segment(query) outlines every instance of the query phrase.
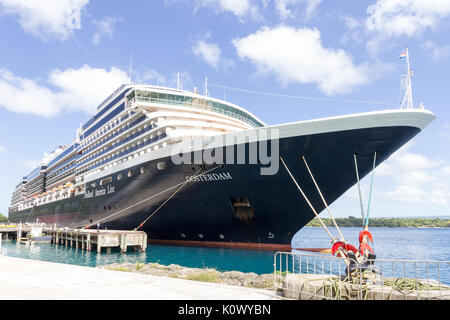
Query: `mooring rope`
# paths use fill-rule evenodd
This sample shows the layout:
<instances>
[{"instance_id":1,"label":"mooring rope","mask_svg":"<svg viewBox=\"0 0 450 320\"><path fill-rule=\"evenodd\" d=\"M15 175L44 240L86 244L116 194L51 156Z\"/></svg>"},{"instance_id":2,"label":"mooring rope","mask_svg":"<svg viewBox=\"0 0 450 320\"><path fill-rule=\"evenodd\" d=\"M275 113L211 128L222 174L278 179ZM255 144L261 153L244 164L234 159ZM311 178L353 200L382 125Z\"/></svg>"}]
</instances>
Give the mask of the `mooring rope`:
<instances>
[{"instance_id":1,"label":"mooring rope","mask_svg":"<svg viewBox=\"0 0 450 320\"><path fill-rule=\"evenodd\" d=\"M81 203L78 209L78 211L70 227L70 228L74 227L75 224L79 218L81 214L81 210L83 206L85 198L84 199L84 195L81 201Z\"/></svg>"},{"instance_id":2,"label":"mooring rope","mask_svg":"<svg viewBox=\"0 0 450 320\"><path fill-rule=\"evenodd\" d=\"M299 185L289 169L286 164L282 157L281 156L279 157L283 165L287 171L293 181L302 195L309 206L318 219L322 226L325 230L329 236L333 243L334 241L335 243L335 239L326 226L312 205L300 186Z\"/></svg>"},{"instance_id":3,"label":"mooring rope","mask_svg":"<svg viewBox=\"0 0 450 320\"><path fill-rule=\"evenodd\" d=\"M134 231L136 231L140 228L155 214L173 197L190 181L188 180L186 180L172 195L168 198L152 213L141 223L140 222L139 226L134 229ZM202 170L202 168L201 168L193 175L196 176L200 170Z\"/></svg>"},{"instance_id":4,"label":"mooring rope","mask_svg":"<svg viewBox=\"0 0 450 320\"><path fill-rule=\"evenodd\" d=\"M305 157L302 154L301 158L305 164L306 167L309 173L322 200L329 214L332 221L338 232L340 236L342 241L345 242L345 239L333 216L325 199L313 175L309 167Z\"/></svg>"},{"instance_id":5,"label":"mooring rope","mask_svg":"<svg viewBox=\"0 0 450 320\"><path fill-rule=\"evenodd\" d=\"M28 216L26 220L27 223L32 214L34 210L35 206L34 204L31 210L29 215Z\"/></svg>"},{"instance_id":6,"label":"mooring rope","mask_svg":"<svg viewBox=\"0 0 450 320\"><path fill-rule=\"evenodd\" d=\"M359 172L357 162L357 155L355 152L354 156L355 168L357 180L359 195L360 205L362 220L362 224L364 228L364 223L365 217L363 205L362 195L360 183Z\"/></svg>"},{"instance_id":7,"label":"mooring rope","mask_svg":"<svg viewBox=\"0 0 450 320\"><path fill-rule=\"evenodd\" d=\"M188 182L192 181L192 179L198 177L194 175L191 179L177 184L156 194L151 196L132 205L116 212L103 218L89 224L82 228L82 229L86 229L93 225L95 225L112 217L133 207L134 207L162 194L167 192ZM201 174L203 175L212 171L222 166L223 165L219 165L215 167Z\"/></svg>"},{"instance_id":8,"label":"mooring rope","mask_svg":"<svg viewBox=\"0 0 450 320\"><path fill-rule=\"evenodd\" d=\"M371 182L370 190L369 194L368 205L366 216L366 220L364 226L367 227L368 227L369 221L370 208L372 195L373 186L374 176L376 164L377 153L375 150L374 157L373 166Z\"/></svg>"},{"instance_id":9,"label":"mooring rope","mask_svg":"<svg viewBox=\"0 0 450 320\"><path fill-rule=\"evenodd\" d=\"M349 300L361 293L361 300L367 300L369 292L371 288L369 282L360 281L368 276L375 274L371 271L365 269L364 271L353 276L351 278L347 275L343 280L338 277L329 277L321 279L314 279L314 281L323 281L323 285L320 286L317 291L323 289L324 297L336 300ZM419 300L421 291L425 291L450 290L450 287L441 286L428 284L413 278L399 278L395 279L382 279L383 286L390 287L392 288L386 300L390 300L395 291L405 294L410 294L417 291L417 297Z\"/></svg>"}]
</instances>

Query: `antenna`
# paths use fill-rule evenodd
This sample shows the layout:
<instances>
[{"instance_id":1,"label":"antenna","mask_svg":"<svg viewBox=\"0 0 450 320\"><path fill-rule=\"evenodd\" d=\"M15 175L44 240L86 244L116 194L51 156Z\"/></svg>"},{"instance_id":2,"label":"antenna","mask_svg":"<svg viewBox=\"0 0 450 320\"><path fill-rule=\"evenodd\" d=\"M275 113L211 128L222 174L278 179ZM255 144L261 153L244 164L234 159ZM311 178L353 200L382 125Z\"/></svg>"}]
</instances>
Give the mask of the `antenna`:
<instances>
[{"instance_id":1,"label":"antenna","mask_svg":"<svg viewBox=\"0 0 450 320\"><path fill-rule=\"evenodd\" d=\"M209 96L208 89L208 79L209 78L205 77L204 91L204 95L207 96Z\"/></svg>"},{"instance_id":2,"label":"antenna","mask_svg":"<svg viewBox=\"0 0 450 320\"><path fill-rule=\"evenodd\" d=\"M412 109L413 107L412 91L411 82L411 77L413 76L413 72L410 68L410 64L408 48L406 45L405 49L405 53L404 51L400 56L400 58L406 57L407 70L407 74L401 76L401 95L403 96L401 104L401 109Z\"/></svg>"},{"instance_id":3,"label":"antenna","mask_svg":"<svg viewBox=\"0 0 450 320\"><path fill-rule=\"evenodd\" d=\"M178 90L182 90L182 87L180 79L180 74L178 71L177 76L177 88Z\"/></svg>"},{"instance_id":4,"label":"antenna","mask_svg":"<svg viewBox=\"0 0 450 320\"><path fill-rule=\"evenodd\" d=\"M129 84L133 83L132 82L132 57L133 59L132 54L130 58L130 62L129 77Z\"/></svg>"}]
</instances>

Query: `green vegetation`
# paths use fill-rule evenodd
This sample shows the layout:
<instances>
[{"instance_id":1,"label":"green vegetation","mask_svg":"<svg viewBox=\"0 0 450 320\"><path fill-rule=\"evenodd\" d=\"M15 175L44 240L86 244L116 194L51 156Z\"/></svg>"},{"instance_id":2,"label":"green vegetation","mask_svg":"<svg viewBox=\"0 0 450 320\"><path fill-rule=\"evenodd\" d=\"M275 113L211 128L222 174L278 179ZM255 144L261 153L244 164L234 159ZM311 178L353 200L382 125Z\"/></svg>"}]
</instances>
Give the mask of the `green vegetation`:
<instances>
[{"instance_id":1,"label":"green vegetation","mask_svg":"<svg viewBox=\"0 0 450 320\"><path fill-rule=\"evenodd\" d=\"M450 227L450 219L428 218L371 218L369 222L369 227L394 227L417 228L427 228L446 227ZM362 227L362 219L351 216L347 218L336 218L335 220L339 227ZM319 221L316 217L305 226L309 227L322 227ZM321 218L327 227L331 227L334 226L330 218Z\"/></svg>"},{"instance_id":2,"label":"green vegetation","mask_svg":"<svg viewBox=\"0 0 450 320\"><path fill-rule=\"evenodd\" d=\"M8 220L8 218L4 215L1 213L0 214L0 223L7 222Z\"/></svg>"},{"instance_id":3,"label":"green vegetation","mask_svg":"<svg viewBox=\"0 0 450 320\"><path fill-rule=\"evenodd\" d=\"M218 275L218 273L213 271L203 271L201 272L188 275L186 279L191 280L207 282L219 282Z\"/></svg>"},{"instance_id":4,"label":"green vegetation","mask_svg":"<svg viewBox=\"0 0 450 320\"><path fill-rule=\"evenodd\" d=\"M145 265L145 263L141 263L137 262L135 267L137 271L141 270Z\"/></svg>"}]
</instances>

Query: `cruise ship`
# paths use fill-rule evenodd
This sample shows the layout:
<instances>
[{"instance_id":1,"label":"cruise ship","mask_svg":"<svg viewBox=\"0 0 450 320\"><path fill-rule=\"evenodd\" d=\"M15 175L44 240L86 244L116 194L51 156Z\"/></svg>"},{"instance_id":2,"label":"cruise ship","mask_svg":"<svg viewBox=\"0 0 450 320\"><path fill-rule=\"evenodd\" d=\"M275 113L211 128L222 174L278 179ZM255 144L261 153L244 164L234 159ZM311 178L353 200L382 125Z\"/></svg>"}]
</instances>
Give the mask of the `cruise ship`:
<instances>
[{"instance_id":1,"label":"cruise ship","mask_svg":"<svg viewBox=\"0 0 450 320\"><path fill-rule=\"evenodd\" d=\"M58 147L37 167L21 179L13 192L8 220L17 223L42 222L50 226L76 228L99 228L146 231L150 242L177 245L191 245L274 250L289 250L294 234L315 217L312 207L319 213L326 207L305 165L305 159L327 203L331 204L356 183L355 160L356 154L359 177L364 177L374 169L374 154L377 166L427 126L435 117L433 113L423 108L406 108L347 115L268 126L256 116L239 106L192 91L148 85L125 84L121 86L100 104L94 116L77 130L75 140L68 145ZM300 185L308 201L300 193L296 184Z\"/></svg>"}]
</instances>

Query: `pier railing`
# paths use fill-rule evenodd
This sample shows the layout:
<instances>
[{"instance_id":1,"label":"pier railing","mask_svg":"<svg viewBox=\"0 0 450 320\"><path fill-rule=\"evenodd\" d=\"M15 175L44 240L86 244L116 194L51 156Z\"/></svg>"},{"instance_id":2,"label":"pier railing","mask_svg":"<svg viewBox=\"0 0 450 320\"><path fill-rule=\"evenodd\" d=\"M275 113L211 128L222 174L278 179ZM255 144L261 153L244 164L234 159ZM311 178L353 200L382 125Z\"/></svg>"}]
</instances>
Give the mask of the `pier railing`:
<instances>
[{"instance_id":1,"label":"pier railing","mask_svg":"<svg viewBox=\"0 0 450 320\"><path fill-rule=\"evenodd\" d=\"M277 252L274 257L274 275L275 287L284 297L305 300L316 300L320 299L335 300L450 300L450 261L412 260L395 260L381 259L369 260L363 265L350 258L340 258L325 254L290 252Z\"/></svg>"}]
</instances>

